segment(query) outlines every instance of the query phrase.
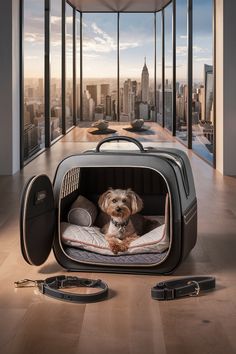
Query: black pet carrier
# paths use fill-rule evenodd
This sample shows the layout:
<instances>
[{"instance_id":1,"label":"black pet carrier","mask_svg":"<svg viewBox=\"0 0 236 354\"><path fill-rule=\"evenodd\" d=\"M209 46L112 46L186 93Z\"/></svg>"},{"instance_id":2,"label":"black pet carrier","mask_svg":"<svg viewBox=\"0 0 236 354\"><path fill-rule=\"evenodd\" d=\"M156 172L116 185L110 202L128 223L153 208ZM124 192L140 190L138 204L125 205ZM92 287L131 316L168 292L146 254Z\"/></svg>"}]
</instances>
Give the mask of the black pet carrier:
<instances>
[{"instance_id":1,"label":"black pet carrier","mask_svg":"<svg viewBox=\"0 0 236 354\"><path fill-rule=\"evenodd\" d=\"M24 258L31 265L42 265L46 260L52 248L57 262L64 268L71 271L152 274L167 274L173 272L189 253L196 243L197 233L197 204L191 167L187 156L183 151L172 148L150 148L144 149L141 143L134 139L125 137L112 137L103 140L98 144L95 150L67 157L58 165L52 186L49 178L45 175L34 176L27 183L22 194L20 222L21 246ZM149 249L144 252L113 254L102 254L81 247L77 247L72 243L64 243L62 237L63 231L62 225L68 225L68 215L71 207L78 197L82 196L91 202L98 210L98 197L110 187L117 189L132 189L141 197L144 206L140 214L151 217L158 216L166 223L165 228L168 239L168 244L165 249L158 252ZM137 145L138 149L126 151L122 150L100 150L103 143L121 140L131 142Z\"/></svg>"}]
</instances>

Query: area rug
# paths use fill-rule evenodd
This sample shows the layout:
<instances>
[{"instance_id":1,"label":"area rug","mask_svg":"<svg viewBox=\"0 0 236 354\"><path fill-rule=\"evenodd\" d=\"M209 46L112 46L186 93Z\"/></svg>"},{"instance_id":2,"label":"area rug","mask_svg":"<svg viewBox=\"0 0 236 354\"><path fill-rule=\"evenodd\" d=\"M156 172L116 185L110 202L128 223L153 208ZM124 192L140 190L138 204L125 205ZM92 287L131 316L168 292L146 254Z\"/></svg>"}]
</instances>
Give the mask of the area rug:
<instances>
[{"instance_id":1,"label":"area rug","mask_svg":"<svg viewBox=\"0 0 236 354\"><path fill-rule=\"evenodd\" d=\"M95 135L103 135L112 134L117 132L116 130L107 128L107 129L102 130L96 129L92 130L88 129L88 133Z\"/></svg>"},{"instance_id":2,"label":"area rug","mask_svg":"<svg viewBox=\"0 0 236 354\"><path fill-rule=\"evenodd\" d=\"M131 127L124 123L114 123L109 125L108 132L104 132L98 133L97 129L89 127L77 127L73 129L59 141L64 142L98 142L102 139L108 136L116 136L120 135L129 137L134 138L141 142L169 142L174 141L171 135L161 130L161 128L155 123L150 122L148 126L150 128L142 131L134 131L136 132L130 130Z\"/></svg>"}]
</instances>

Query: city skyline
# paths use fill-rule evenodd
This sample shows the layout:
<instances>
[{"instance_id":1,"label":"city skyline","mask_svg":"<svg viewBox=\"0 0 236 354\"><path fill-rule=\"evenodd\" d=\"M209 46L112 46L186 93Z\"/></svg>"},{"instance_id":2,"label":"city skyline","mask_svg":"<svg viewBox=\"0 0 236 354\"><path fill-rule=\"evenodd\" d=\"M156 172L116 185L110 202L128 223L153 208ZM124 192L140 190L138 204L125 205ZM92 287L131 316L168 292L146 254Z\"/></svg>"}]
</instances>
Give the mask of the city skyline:
<instances>
[{"instance_id":1,"label":"city skyline","mask_svg":"<svg viewBox=\"0 0 236 354\"><path fill-rule=\"evenodd\" d=\"M132 80L128 78L120 82L120 88L118 93L115 79L110 80L98 79L84 80L82 89L83 101L82 105L83 111L83 121L95 121L99 119L107 119L111 121L117 121L118 117L117 99L119 94L119 121L123 123L142 118L148 121L157 121L161 123L163 114L162 97L162 88L158 86L155 95L154 88L149 80L149 71L144 57L143 67L140 71L140 76L138 80ZM193 83L192 111L193 131L193 146L203 150L202 145L206 145L205 156L211 162L212 155L213 133L213 67L204 63L204 82L206 86ZM44 146L45 137L44 102L44 82L42 78L37 78L25 80L24 91L24 138L26 143L25 156L30 155ZM51 139L53 140L60 136L62 131L62 115L61 84L60 79L51 79L50 109L51 133ZM187 98L188 92L186 83L177 81L176 84L176 124L177 136L186 141L187 113ZM170 131L172 128L172 109L173 91L172 82L166 79L164 92L165 98L164 115L165 125ZM73 87L72 80L67 80L66 87L65 117L67 130L73 124ZM77 99L76 115L78 122L80 119L80 84L77 83L76 91Z\"/></svg>"}]
</instances>

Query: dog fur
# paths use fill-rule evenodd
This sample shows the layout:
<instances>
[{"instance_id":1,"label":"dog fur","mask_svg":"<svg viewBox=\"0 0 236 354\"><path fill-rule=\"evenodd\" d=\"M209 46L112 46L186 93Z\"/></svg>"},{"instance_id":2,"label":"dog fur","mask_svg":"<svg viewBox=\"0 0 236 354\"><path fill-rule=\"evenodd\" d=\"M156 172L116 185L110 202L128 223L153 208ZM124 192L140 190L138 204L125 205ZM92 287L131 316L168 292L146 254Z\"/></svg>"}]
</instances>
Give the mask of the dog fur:
<instances>
[{"instance_id":1,"label":"dog fur","mask_svg":"<svg viewBox=\"0 0 236 354\"><path fill-rule=\"evenodd\" d=\"M131 216L138 213L143 208L143 204L142 200L135 192L130 189L125 190L121 189L115 189L109 188L106 192L101 195L98 201L98 204L102 211L109 216L109 221L103 226L101 230L109 244L110 248L114 254L127 251L129 246L131 242L139 237L136 231L132 221Z\"/></svg>"}]
</instances>

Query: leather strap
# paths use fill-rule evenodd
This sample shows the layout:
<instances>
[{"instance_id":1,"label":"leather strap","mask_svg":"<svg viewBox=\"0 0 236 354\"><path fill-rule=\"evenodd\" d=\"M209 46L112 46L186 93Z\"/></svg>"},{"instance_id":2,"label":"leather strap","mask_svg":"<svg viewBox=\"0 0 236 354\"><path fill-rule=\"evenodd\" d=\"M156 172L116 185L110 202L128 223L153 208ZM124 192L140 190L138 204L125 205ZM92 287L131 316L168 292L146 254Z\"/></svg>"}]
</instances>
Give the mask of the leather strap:
<instances>
[{"instance_id":1,"label":"leather strap","mask_svg":"<svg viewBox=\"0 0 236 354\"><path fill-rule=\"evenodd\" d=\"M151 295L153 299L160 300L171 300L182 297L187 296L198 296L199 292L204 291L210 290L215 288L215 278L210 276L197 276L193 277L185 277L177 279L173 279L171 280L158 283L151 289Z\"/></svg>"},{"instance_id":2,"label":"leather strap","mask_svg":"<svg viewBox=\"0 0 236 354\"><path fill-rule=\"evenodd\" d=\"M89 303L102 300L107 297L108 293L108 288L107 284L99 279L97 280L75 277L77 276L66 276L62 275L60 276L56 276L48 278L42 281L37 281L37 285L41 293L57 299L74 302L83 303ZM69 288L73 288L75 287L81 287L100 288L101 290L97 292L89 294L82 294L67 292L62 291L62 289Z\"/></svg>"}]
</instances>

